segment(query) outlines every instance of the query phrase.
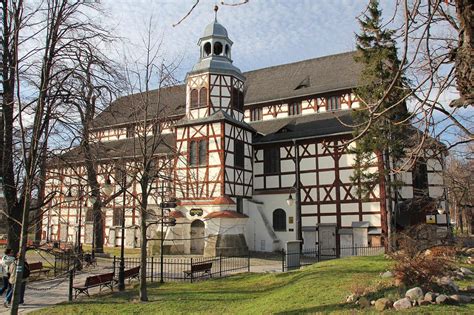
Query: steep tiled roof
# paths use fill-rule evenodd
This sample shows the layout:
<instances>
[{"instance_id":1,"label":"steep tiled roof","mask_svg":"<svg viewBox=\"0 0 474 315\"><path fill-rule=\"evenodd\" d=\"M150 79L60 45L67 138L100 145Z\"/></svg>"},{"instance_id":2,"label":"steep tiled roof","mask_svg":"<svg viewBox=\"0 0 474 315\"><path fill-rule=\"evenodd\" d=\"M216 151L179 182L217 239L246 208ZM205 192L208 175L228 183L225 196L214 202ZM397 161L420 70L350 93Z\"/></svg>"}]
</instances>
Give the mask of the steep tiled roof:
<instances>
[{"instance_id":1,"label":"steep tiled roof","mask_svg":"<svg viewBox=\"0 0 474 315\"><path fill-rule=\"evenodd\" d=\"M350 134L353 129L349 126L353 123L352 119L351 110L342 110L342 111L296 116L278 119L254 122L250 124L260 134L254 139L254 143L264 143L281 142L296 139L312 138L320 136L327 136L339 134Z\"/></svg>"},{"instance_id":2,"label":"steep tiled roof","mask_svg":"<svg viewBox=\"0 0 474 315\"><path fill-rule=\"evenodd\" d=\"M142 154L141 140L138 138L128 138L125 139L107 142L100 142L92 144L92 148L91 149L94 160L121 158L127 158L139 156ZM161 138L148 142L148 151L149 153L153 152L153 155L167 154L172 153L172 151L175 146L175 138L174 134L163 134ZM70 163L80 163L85 159L80 147L76 147L63 154L54 161L50 161L53 163L59 163L63 162ZM159 146L152 150L153 142Z\"/></svg>"},{"instance_id":3,"label":"steep tiled roof","mask_svg":"<svg viewBox=\"0 0 474 315\"><path fill-rule=\"evenodd\" d=\"M322 93L354 88L358 85L358 80L361 70L361 66L354 61L354 56L355 52L348 52L346 53L338 54L291 63L257 70L244 73L246 77L246 87L245 104L248 105L258 103Z\"/></svg>"},{"instance_id":4,"label":"steep tiled roof","mask_svg":"<svg viewBox=\"0 0 474 315\"><path fill-rule=\"evenodd\" d=\"M244 73L246 78L245 87L245 106L249 105L328 92L351 89L357 86L361 68L353 59L355 51L338 54L255 70ZM143 104L144 93L139 93L119 98L95 118L93 126L98 128L135 121L141 118L139 104ZM157 113L162 117L177 115L185 115L186 89L184 84L150 91L148 95L151 103L151 109L150 116ZM159 103L161 108L157 107Z\"/></svg>"}]
</instances>

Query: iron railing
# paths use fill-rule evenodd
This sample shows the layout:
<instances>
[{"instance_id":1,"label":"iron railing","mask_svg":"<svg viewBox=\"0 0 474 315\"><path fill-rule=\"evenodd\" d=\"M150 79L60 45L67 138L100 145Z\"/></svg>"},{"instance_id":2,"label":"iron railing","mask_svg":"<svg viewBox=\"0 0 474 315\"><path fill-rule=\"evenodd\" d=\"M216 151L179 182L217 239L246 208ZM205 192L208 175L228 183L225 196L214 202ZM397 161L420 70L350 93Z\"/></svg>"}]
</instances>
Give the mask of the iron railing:
<instances>
[{"instance_id":1,"label":"iron railing","mask_svg":"<svg viewBox=\"0 0 474 315\"><path fill-rule=\"evenodd\" d=\"M150 282L154 282L158 281L169 282L187 281L192 282L200 279L215 278L222 277L241 272L250 272L250 255L245 256L236 256L228 257L224 256L210 257L168 258L163 258L163 272L161 272L161 262L159 257L148 257L146 263L146 275ZM124 262L126 270L135 267L140 266L141 258L125 257ZM206 264L211 262L212 266L209 272L200 271L193 273L189 273L193 266ZM119 271L120 261L119 257L114 256L113 263L114 274L118 275Z\"/></svg>"},{"instance_id":2,"label":"iron railing","mask_svg":"<svg viewBox=\"0 0 474 315\"><path fill-rule=\"evenodd\" d=\"M382 246L374 246L372 247L354 247L334 248L318 249L320 248L309 249L305 249L300 252L288 253L283 250L281 255L282 269L283 272L288 270L297 269L302 266L309 265L322 261L350 256L376 256L385 253L385 248Z\"/></svg>"}]
</instances>

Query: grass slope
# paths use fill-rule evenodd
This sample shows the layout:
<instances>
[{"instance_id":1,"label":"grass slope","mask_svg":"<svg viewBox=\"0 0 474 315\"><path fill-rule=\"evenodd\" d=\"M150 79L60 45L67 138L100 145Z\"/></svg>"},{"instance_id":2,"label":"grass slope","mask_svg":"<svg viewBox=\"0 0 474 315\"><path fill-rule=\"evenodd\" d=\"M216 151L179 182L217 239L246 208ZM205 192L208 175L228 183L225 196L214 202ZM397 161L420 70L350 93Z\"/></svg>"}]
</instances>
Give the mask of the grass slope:
<instances>
[{"instance_id":1,"label":"grass slope","mask_svg":"<svg viewBox=\"0 0 474 315\"><path fill-rule=\"evenodd\" d=\"M89 299L83 299L75 303L58 305L51 308L41 310L36 314L102 314L106 313L121 314L155 314L159 313L174 314L204 313L209 314L264 314L273 313L298 314L302 313L329 312L343 313L357 311L355 304L344 304L345 298L355 287L368 288L372 292L369 296L370 300L386 295L394 297L398 295L397 289L391 285L392 279L382 279L377 275L389 267L390 262L378 255L378 257L353 257L323 262L300 270L286 273L258 274L248 274L194 283L167 283L163 285L156 284L150 285L149 291L150 303L136 303L138 293L136 287L125 292L99 296ZM443 313L474 313L474 306L471 304L466 306L428 306L411 309L415 312L432 313L437 311Z\"/></svg>"}]
</instances>

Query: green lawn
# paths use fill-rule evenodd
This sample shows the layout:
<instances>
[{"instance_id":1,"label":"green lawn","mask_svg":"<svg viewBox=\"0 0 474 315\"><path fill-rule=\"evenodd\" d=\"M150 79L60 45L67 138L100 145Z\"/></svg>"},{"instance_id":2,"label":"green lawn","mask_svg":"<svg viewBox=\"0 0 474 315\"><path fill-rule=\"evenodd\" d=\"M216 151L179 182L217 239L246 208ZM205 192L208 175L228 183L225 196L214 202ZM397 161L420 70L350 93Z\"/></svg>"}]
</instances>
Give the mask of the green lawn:
<instances>
[{"instance_id":1,"label":"green lawn","mask_svg":"<svg viewBox=\"0 0 474 315\"><path fill-rule=\"evenodd\" d=\"M345 313L359 310L354 304L345 304L345 298L354 288L365 289L370 293L368 299L375 299L384 295L394 297L398 295L397 289L392 286L392 279L382 279L377 275L389 267L390 262L379 255L378 257L355 257L329 261L310 266L297 271L285 273L257 274L247 274L195 283L167 283L163 285L155 284L149 286L150 303L137 303L137 288L131 288L125 293L105 294L99 297L85 298L70 304L64 304L42 310L36 314L97 314L112 313L128 314L175 313L236 314L303 313L328 312ZM474 313L474 304L466 306L428 306L411 309L415 312L432 313L437 311L441 313Z\"/></svg>"}]
</instances>

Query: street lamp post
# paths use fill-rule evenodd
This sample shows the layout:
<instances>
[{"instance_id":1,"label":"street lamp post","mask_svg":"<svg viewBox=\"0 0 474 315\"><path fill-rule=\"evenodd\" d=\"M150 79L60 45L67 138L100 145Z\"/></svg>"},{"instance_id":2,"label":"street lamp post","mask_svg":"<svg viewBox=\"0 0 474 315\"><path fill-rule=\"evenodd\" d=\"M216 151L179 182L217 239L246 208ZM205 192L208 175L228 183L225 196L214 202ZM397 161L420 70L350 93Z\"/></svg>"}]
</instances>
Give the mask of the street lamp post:
<instances>
[{"instance_id":1,"label":"street lamp post","mask_svg":"<svg viewBox=\"0 0 474 315\"><path fill-rule=\"evenodd\" d=\"M298 148L295 139L293 142L295 153L294 152L295 158L295 182L296 184L292 189L295 189L295 195L296 201L295 212L296 237L297 240L301 241L301 246L303 241L302 233L301 210L301 205L300 182L300 176L299 153ZM291 194L291 189L290 191L290 195L286 201L289 206L293 206L295 202Z\"/></svg>"},{"instance_id":2,"label":"street lamp post","mask_svg":"<svg viewBox=\"0 0 474 315\"><path fill-rule=\"evenodd\" d=\"M119 276L119 282L118 287L120 292L125 290L125 266L124 257L125 235L125 213L126 191L126 174L124 170L122 173L122 187L123 191L122 198L123 198L122 203L123 208L122 209L121 235L121 244L120 255Z\"/></svg>"}]
</instances>

